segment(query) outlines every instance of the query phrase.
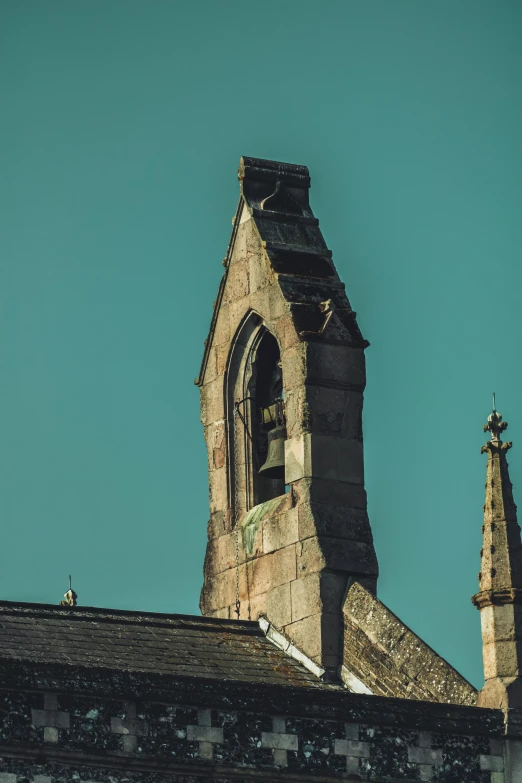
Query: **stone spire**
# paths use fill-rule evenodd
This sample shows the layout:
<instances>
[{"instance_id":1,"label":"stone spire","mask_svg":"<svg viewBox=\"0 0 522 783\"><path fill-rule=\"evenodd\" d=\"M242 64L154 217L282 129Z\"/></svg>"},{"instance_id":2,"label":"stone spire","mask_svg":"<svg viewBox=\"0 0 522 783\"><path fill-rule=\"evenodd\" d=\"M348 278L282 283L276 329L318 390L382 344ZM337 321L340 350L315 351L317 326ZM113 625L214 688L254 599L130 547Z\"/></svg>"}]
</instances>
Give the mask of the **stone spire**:
<instances>
[{"instance_id":1,"label":"stone spire","mask_svg":"<svg viewBox=\"0 0 522 783\"><path fill-rule=\"evenodd\" d=\"M481 613L485 683L478 699L479 706L507 709L522 707L522 545L506 455L512 444L501 440L501 435L508 425L497 411L494 407L483 430L490 433L490 438L480 451L488 454L486 489L486 501L484 507L483 546L481 553L481 571L479 575L479 591L471 600Z\"/></svg>"}]
</instances>

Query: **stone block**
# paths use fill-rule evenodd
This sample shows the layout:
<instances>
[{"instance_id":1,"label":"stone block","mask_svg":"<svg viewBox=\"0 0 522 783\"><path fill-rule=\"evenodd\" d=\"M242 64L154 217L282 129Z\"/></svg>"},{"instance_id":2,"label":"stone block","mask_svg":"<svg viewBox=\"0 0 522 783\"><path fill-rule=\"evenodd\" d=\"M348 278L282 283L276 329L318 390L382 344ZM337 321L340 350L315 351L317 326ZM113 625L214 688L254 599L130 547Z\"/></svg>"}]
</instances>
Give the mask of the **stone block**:
<instances>
[{"instance_id":1,"label":"stone block","mask_svg":"<svg viewBox=\"0 0 522 783\"><path fill-rule=\"evenodd\" d=\"M263 523L261 518L262 504L249 510L249 511L241 522L241 543L242 547L248 555L248 557L256 557L262 555L263 551L263 539L262 535L263 527Z\"/></svg>"},{"instance_id":2,"label":"stone block","mask_svg":"<svg viewBox=\"0 0 522 783\"><path fill-rule=\"evenodd\" d=\"M291 583L291 622L295 622L311 615L320 613L322 609L322 602L320 586L320 574L316 573L304 578L299 578Z\"/></svg>"},{"instance_id":3,"label":"stone block","mask_svg":"<svg viewBox=\"0 0 522 783\"><path fill-rule=\"evenodd\" d=\"M341 436L345 438L362 440L362 422L363 396L362 392L350 390L346 393L344 410L341 428Z\"/></svg>"},{"instance_id":4,"label":"stone block","mask_svg":"<svg viewBox=\"0 0 522 783\"><path fill-rule=\"evenodd\" d=\"M256 595L267 592L272 586L271 581L271 576L270 561L271 555L267 555L255 559L247 563L248 574L248 578L252 595Z\"/></svg>"},{"instance_id":5,"label":"stone block","mask_svg":"<svg viewBox=\"0 0 522 783\"><path fill-rule=\"evenodd\" d=\"M241 322L250 309L250 298L248 295L238 299L229 301L230 325L231 333L235 334Z\"/></svg>"},{"instance_id":6,"label":"stone block","mask_svg":"<svg viewBox=\"0 0 522 783\"><path fill-rule=\"evenodd\" d=\"M223 729L218 727L203 726L197 725L187 725L187 741L194 741L214 743L224 743Z\"/></svg>"},{"instance_id":7,"label":"stone block","mask_svg":"<svg viewBox=\"0 0 522 783\"><path fill-rule=\"evenodd\" d=\"M295 584L295 582L283 584L268 591L266 595L266 615L268 619L277 629L281 629L292 621L291 604L291 584Z\"/></svg>"},{"instance_id":8,"label":"stone block","mask_svg":"<svg viewBox=\"0 0 522 783\"><path fill-rule=\"evenodd\" d=\"M222 573L207 577L202 590L200 604L201 610L203 614L213 614L217 610L235 605L236 595L236 569L233 568ZM240 601L245 601L248 599L249 589L246 576L246 563L239 566Z\"/></svg>"},{"instance_id":9,"label":"stone block","mask_svg":"<svg viewBox=\"0 0 522 783\"><path fill-rule=\"evenodd\" d=\"M50 692L46 692L44 695L44 710L51 710L53 711L58 710L58 694Z\"/></svg>"},{"instance_id":10,"label":"stone block","mask_svg":"<svg viewBox=\"0 0 522 783\"><path fill-rule=\"evenodd\" d=\"M335 435L340 437L362 439L362 393L343 389L317 385L306 385L307 399L310 408L311 428L314 433L322 434Z\"/></svg>"},{"instance_id":11,"label":"stone block","mask_svg":"<svg viewBox=\"0 0 522 783\"><path fill-rule=\"evenodd\" d=\"M366 382L364 350L343 345L335 345L318 342L309 342L307 346L307 379L309 383L315 383L319 385L332 384L362 391Z\"/></svg>"},{"instance_id":12,"label":"stone block","mask_svg":"<svg viewBox=\"0 0 522 783\"><path fill-rule=\"evenodd\" d=\"M343 636L343 628L340 613L329 613L322 611L321 620L322 658L324 667L337 668L341 662L341 656Z\"/></svg>"},{"instance_id":13,"label":"stone block","mask_svg":"<svg viewBox=\"0 0 522 783\"><path fill-rule=\"evenodd\" d=\"M278 285L276 283L270 285L268 289L268 299L270 320L275 321L289 313L289 306Z\"/></svg>"},{"instance_id":14,"label":"stone block","mask_svg":"<svg viewBox=\"0 0 522 783\"><path fill-rule=\"evenodd\" d=\"M347 740L351 740L358 741L359 739L359 724L355 723L345 723L345 736Z\"/></svg>"},{"instance_id":15,"label":"stone block","mask_svg":"<svg viewBox=\"0 0 522 783\"><path fill-rule=\"evenodd\" d=\"M211 540L219 537L228 531L226 516L226 513L222 510L218 510L211 514L207 527L207 531L208 539Z\"/></svg>"},{"instance_id":16,"label":"stone block","mask_svg":"<svg viewBox=\"0 0 522 783\"><path fill-rule=\"evenodd\" d=\"M262 528L262 544L264 553L268 553L285 548L289 545L298 541L298 508L293 508L283 513L268 518L263 521Z\"/></svg>"},{"instance_id":17,"label":"stone block","mask_svg":"<svg viewBox=\"0 0 522 783\"><path fill-rule=\"evenodd\" d=\"M262 747L288 751L298 751L298 738L296 734L292 734L268 732L262 732L262 736L261 743Z\"/></svg>"},{"instance_id":18,"label":"stone block","mask_svg":"<svg viewBox=\"0 0 522 783\"><path fill-rule=\"evenodd\" d=\"M247 256L252 253L257 254L264 251L255 221L252 219L244 223L245 231L247 252Z\"/></svg>"},{"instance_id":19,"label":"stone block","mask_svg":"<svg viewBox=\"0 0 522 783\"><path fill-rule=\"evenodd\" d=\"M286 396L290 390L304 387L306 376L306 352L304 342L285 349L281 356L283 375L283 383Z\"/></svg>"},{"instance_id":20,"label":"stone block","mask_svg":"<svg viewBox=\"0 0 522 783\"><path fill-rule=\"evenodd\" d=\"M332 614L318 613L292 623L284 627L283 631L301 651L315 662L327 668L336 669L340 663L342 636L342 624L339 614Z\"/></svg>"},{"instance_id":21,"label":"stone block","mask_svg":"<svg viewBox=\"0 0 522 783\"><path fill-rule=\"evenodd\" d=\"M486 680L492 677L504 677L517 676L519 672L519 657L516 643L509 641L497 641L493 644L483 644L483 651L484 668Z\"/></svg>"},{"instance_id":22,"label":"stone block","mask_svg":"<svg viewBox=\"0 0 522 783\"><path fill-rule=\"evenodd\" d=\"M228 343L223 343L220 345L215 347L213 350L215 354L216 371L216 375L223 375L226 371L230 352Z\"/></svg>"},{"instance_id":23,"label":"stone block","mask_svg":"<svg viewBox=\"0 0 522 783\"><path fill-rule=\"evenodd\" d=\"M228 506L227 482L226 473L226 466L215 469L209 473L209 490L210 508L211 514L218 512L224 512Z\"/></svg>"},{"instance_id":24,"label":"stone block","mask_svg":"<svg viewBox=\"0 0 522 783\"><path fill-rule=\"evenodd\" d=\"M310 502L325 504L332 506L337 506L359 510L367 510L367 500L364 486L317 478L307 478L293 482L292 489L296 498L296 504L300 505Z\"/></svg>"},{"instance_id":25,"label":"stone block","mask_svg":"<svg viewBox=\"0 0 522 783\"><path fill-rule=\"evenodd\" d=\"M284 548L284 549L265 555L247 563L250 583L253 594L259 594L285 583L293 581L296 577L296 555L295 544Z\"/></svg>"},{"instance_id":26,"label":"stone block","mask_svg":"<svg viewBox=\"0 0 522 783\"><path fill-rule=\"evenodd\" d=\"M224 420L220 420L206 428L206 438L209 455L209 470L223 467L226 463L226 428Z\"/></svg>"},{"instance_id":27,"label":"stone block","mask_svg":"<svg viewBox=\"0 0 522 783\"><path fill-rule=\"evenodd\" d=\"M247 227L248 222L246 219L238 226L230 259L230 266L229 273L233 266L247 257L247 238L248 234Z\"/></svg>"},{"instance_id":28,"label":"stone block","mask_svg":"<svg viewBox=\"0 0 522 783\"><path fill-rule=\"evenodd\" d=\"M220 305L219 311L216 322L213 338L213 345L217 347L229 341L231 336L230 327L230 316L228 303L222 301Z\"/></svg>"},{"instance_id":29,"label":"stone block","mask_svg":"<svg viewBox=\"0 0 522 783\"><path fill-rule=\"evenodd\" d=\"M406 675L407 680L412 680L430 663L426 659L425 650L420 639L410 631L407 628L405 633L397 642L394 646L391 657L393 665L397 670L402 670L402 673Z\"/></svg>"},{"instance_id":30,"label":"stone block","mask_svg":"<svg viewBox=\"0 0 522 783\"><path fill-rule=\"evenodd\" d=\"M54 727L50 727L46 726L44 729L44 743L51 743L56 744L59 740L59 735L58 728Z\"/></svg>"},{"instance_id":31,"label":"stone block","mask_svg":"<svg viewBox=\"0 0 522 783\"><path fill-rule=\"evenodd\" d=\"M390 651L401 638L407 633L408 629L398 619L395 615L391 612L373 595L362 587L358 582L353 582L347 593L343 608L343 612L360 628L368 638L382 650Z\"/></svg>"},{"instance_id":32,"label":"stone block","mask_svg":"<svg viewBox=\"0 0 522 783\"><path fill-rule=\"evenodd\" d=\"M205 561L205 575L211 575L218 574L235 567L236 563L236 557L235 532L231 532L209 541ZM238 547L238 563L244 563L245 559L245 555L242 547Z\"/></svg>"},{"instance_id":33,"label":"stone block","mask_svg":"<svg viewBox=\"0 0 522 783\"><path fill-rule=\"evenodd\" d=\"M115 734L123 735L146 736L148 733L148 725L144 721L131 718L111 717L111 732Z\"/></svg>"},{"instance_id":34,"label":"stone block","mask_svg":"<svg viewBox=\"0 0 522 783\"><path fill-rule=\"evenodd\" d=\"M266 258L263 253L250 254L248 260L249 268L250 290L251 294L269 285L272 274Z\"/></svg>"},{"instance_id":35,"label":"stone block","mask_svg":"<svg viewBox=\"0 0 522 783\"><path fill-rule=\"evenodd\" d=\"M511 641L515 641L515 611L520 608L512 604L506 604L502 605L484 607L480 613L482 636L484 643L494 642L494 640Z\"/></svg>"},{"instance_id":36,"label":"stone block","mask_svg":"<svg viewBox=\"0 0 522 783\"><path fill-rule=\"evenodd\" d=\"M300 343L300 339L292 317L290 313L283 315L273 322L274 323L275 333L279 343L282 352Z\"/></svg>"},{"instance_id":37,"label":"stone block","mask_svg":"<svg viewBox=\"0 0 522 783\"><path fill-rule=\"evenodd\" d=\"M367 512L360 509L354 509L324 504L305 503L298 506L298 529L299 541L315 535L339 538L345 538L351 540L364 541L369 544L373 543L373 539Z\"/></svg>"},{"instance_id":38,"label":"stone block","mask_svg":"<svg viewBox=\"0 0 522 783\"><path fill-rule=\"evenodd\" d=\"M243 618L243 614L240 615L240 619L258 620L262 616L267 616L267 599L268 593L265 592L257 595L250 595L249 610L247 617Z\"/></svg>"},{"instance_id":39,"label":"stone block","mask_svg":"<svg viewBox=\"0 0 522 783\"><path fill-rule=\"evenodd\" d=\"M298 387L296 389L290 390L286 393L285 400L285 409L287 433L287 438L292 438L310 430L310 412L304 388Z\"/></svg>"},{"instance_id":40,"label":"stone block","mask_svg":"<svg viewBox=\"0 0 522 783\"><path fill-rule=\"evenodd\" d=\"M250 308L262 318L270 332L275 335L275 324L269 317L269 297L267 288L261 288L250 294Z\"/></svg>"},{"instance_id":41,"label":"stone block","mask_svg":"<svg viewBox=\"0 0 522 783\"><path fill-rule=\"evenodd\" d=\"M438 766L443 764L443 758L441 749L432 750L428 748L415 747L411 746L408 749L408 760L410 763L430 765L436 765Z\"/></svg>"},{"instance_id":42,"label":"stone block","mask_svg":"<svg viewBox=\"0 0 522 783\"><path fill-rule=\"evenodd\" d=\"M223 607L223 608L216 610L212 612L212 616L216 618L225 619L230 619L231 615L230 614L230 607Z\"/></svg>"},{"instance_id":43,"label":"stone block","mask_svg":"<svg viewBox=\"0 0 522 783\"><path fill-rule=\"evenodd\" d=\"M305 478L317 478L363 485L364 477L362 442L358 440L341 438L313 433L304 433L289 439L285 443L285 482L290 483Z\"/></svg>"},{"instance_id":44,"label":"stone block","mask_svg":"<svg viewBox=\"0 0 522 783\"><path fill-rule=\"evenodd\" d=\"M325 571L321 572L320 579L320 583L323 609L327 614L334 613L341 618L343 603L346 595L348 583L348 576L344 573Z\"/></svg>"},{"instance_id":45,"label":"stone block","mask_svg":"<svg viewBox=\"0 0 522 783\"><path fill-rule=\"evenodd\" d=\"M338 755L343 755L361 758L370 758L370 743L360 741L344 739L335 739L334 753Z\"/></svg>"},{"instance_id":46,"label":"stone block","mask_svg":"<svg viewBox=\"0 0 522 783\"><path fill-rule=\"evenodd\" d=\"M31 709L32 719L32 725L37 726L52 727L58 729L69 729L70 725L70 717L68 713L54 710L49 710Z\"/></svg>"},{"instance_id":47,"label":"stone block","mask_svg":"<svg viewBox=\"0 0 522 783\"><path fill-rule=\"evenodd\" d=\"M504 760L502 756L480 755L480 769L484 771L497 772L503 772L504 768Z\"/></svg>"},{"instance_id":48,"label":"stone block","mask_svg":"<svg viewBox=\"0 0 522 783\"><path fill-rule=\"evenodd\" d=\"M295 580L297 576L296 551L296 545L292 544L280 550L274 552L267 556L270 560L271 586L274 587Z\"/></svg>"},{"instance_id":49,"label":"stone block","mask_svg":"<svg viewBox=\"0 0 522 783\"><path fill-rule=\"evenodd\" d=\"M235 582L233 572L229 571L213 576L206 576L200 599L200 607L203 615L214 614L218 610L228 608L235 600Z\"/></svg>"},{"instance_id":50,"label":"stone block","mask_svg":"<svg viewBox=\"0 0 522 783\"><path fill-rule=\"evenodd\" d=\"M338 477L339 481L345 481L350 483L364 485L364 471L363 448L362 440L345 438L336 438L337 467Z\"/></svg>"},{"instance_id":51,"label":"stone block","mask_svg":"<svg viewBox=\"0 0 522 783\"><path fill-rule=\"evenodd\" d=\"M305 435L299 435L285 441L285 482L290 483L294 482L308 475L310 468L310 456L306 448Z\"/></svg>"},{"instance_id":52,"label":"stone block","mask_svg":"<svg viewBox=\"0 0 522 783\"><path fill-rule=\"evenodd\" d=\"M224 419L223 381L221 377L217 378L201 387L201 399L200 412L202 424L205 426L220 420Z\"/></svg>"},{"instance_id":53,"label":"stone block","mask_svg":"<svg viewBox=\"0 0 522 783\"><path fill-rule=\"evenodd\" d=\"M234 262L230 267L225 288L224 296L224 300L229 303L234 302L248 296L249 292L249 261L245 258Z\"/></svg>"},{"instance_id":54,"label":"stone block","mask_svg":"<svg viewBox=\"0 0 522 783\"><path fill-rule=\"evenodd\" d=\"M363 542L352 541L344 539L312 537L301 542L298 546L298 575L303 576L324 569L334 570L343 573L347 573L374 576L378 574L377 562L373 546Z\"/></svg>"},{"instance_id":55,"label":"stone block","mask_svg":"<svg viewBox=\"0 0 522 783\"><path fill-rule=\"evenodd\" d=\"M321 615L318 613L289 624L284 627L284 633L292 640L296 647L306 654L310 658L319 664L321 660L322 645L321 632Z\"/></svg>"}]
</instances>

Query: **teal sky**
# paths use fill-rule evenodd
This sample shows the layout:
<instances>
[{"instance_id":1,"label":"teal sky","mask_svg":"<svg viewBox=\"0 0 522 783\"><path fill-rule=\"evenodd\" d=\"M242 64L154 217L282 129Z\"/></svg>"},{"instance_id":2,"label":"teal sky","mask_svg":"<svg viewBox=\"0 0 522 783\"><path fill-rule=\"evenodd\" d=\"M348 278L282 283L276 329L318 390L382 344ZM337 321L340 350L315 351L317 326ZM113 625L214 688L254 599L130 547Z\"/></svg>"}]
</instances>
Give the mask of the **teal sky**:
<instances>
[{"instance_id":1,"label":"teal sky","mask_svg":"<svg viewBox=\"0 0 522 783\"><path fill-rule=\"evenodd\" d=\"M498 407L509 423L511 477L522 508L522 263L522 132L522 6L518 0L266 0L256 3L234 0L2 0L0 53L1 438L0 501L2 528L0 598L57 603L67 588L70 572L81 604L197 614L208 517L206 459L194 378L197 374L238 196L237 167L241 154L309 165L312 177L311 202L370 347L364 419L368 506L381 568L379 596L399 616L478 686L482 681L479 617L469 598L477 590L485 469L483 425L496 390Z\"/></svg>"}]
</instances>

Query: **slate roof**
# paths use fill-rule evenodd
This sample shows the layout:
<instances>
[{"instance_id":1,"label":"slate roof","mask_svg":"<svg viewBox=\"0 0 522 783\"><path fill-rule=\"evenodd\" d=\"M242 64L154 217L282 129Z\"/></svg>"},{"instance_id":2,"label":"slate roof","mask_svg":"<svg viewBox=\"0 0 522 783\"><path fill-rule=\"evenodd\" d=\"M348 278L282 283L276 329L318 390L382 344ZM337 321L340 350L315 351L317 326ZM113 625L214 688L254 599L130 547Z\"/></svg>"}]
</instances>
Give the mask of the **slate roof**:
<instances>
[{"instance_id":1,"label":"slate roof","mask_svg":"<svg viewBox=\"0 0 522 783\"><path fill-rule=\"evenodd\" d=\"M234 621L187 615L174 615L82 607L73 608L40 604L0 602L0 663L11 661L46 664L164 675L170 677L191 677L273 685L284 685L329 688L299 662L272 644L256 622Z\"/></svg>"}]
</instances>

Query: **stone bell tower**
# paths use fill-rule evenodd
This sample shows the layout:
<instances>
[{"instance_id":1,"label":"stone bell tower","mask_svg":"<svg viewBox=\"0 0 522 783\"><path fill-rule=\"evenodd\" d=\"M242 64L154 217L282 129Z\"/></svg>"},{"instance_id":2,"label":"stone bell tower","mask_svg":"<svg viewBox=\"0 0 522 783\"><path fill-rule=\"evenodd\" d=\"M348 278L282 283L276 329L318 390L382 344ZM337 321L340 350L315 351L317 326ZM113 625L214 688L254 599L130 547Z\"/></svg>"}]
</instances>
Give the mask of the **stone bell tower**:
<instances>
[{"instance_id":1,"label":"stone bell tower","mask_svg":"<svg viewBox=\"0 0 522 783\"><path fill-rule=\"evenodd\" d=\"M342 606L347 587L354 579L375 593L378 569L367 512L363 465L362 408L365 383L365 342L309 203L310 178L307 167L243 157L239 169L241 192L199 378L202 420L208 450L210 515L201 608L204 615L255 620L263 615L331 676L336 677L341 662Z\"/></svg>"}]
</instances>

